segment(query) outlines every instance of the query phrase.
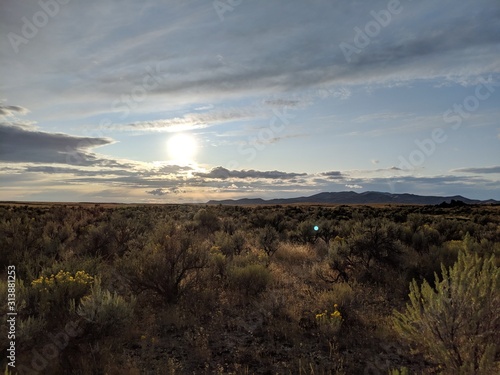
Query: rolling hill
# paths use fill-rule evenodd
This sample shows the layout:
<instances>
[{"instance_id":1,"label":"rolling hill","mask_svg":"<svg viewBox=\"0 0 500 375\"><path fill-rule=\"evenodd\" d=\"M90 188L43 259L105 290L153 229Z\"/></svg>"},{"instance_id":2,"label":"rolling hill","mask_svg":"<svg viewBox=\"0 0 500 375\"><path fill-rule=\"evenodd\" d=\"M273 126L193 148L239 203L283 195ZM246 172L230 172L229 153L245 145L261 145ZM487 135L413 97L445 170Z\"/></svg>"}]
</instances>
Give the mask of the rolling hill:
<instances>
[{"instance_id":1,"label":"rolling hill","mask_svg":"<svg viewBox=\"0 0 500 375\"><path fill-rule=\"evenodd\" d=\"M310 196L291 198L282 198L265 200L260 198L247 198L232 200L233 199L221 200L211 200L206 203L211 204L236 205L252 205L265 204L269 205L280 204L299 204L303 203L318 204L408 204L431 205L437 205L444 202L449 203L453 200L462 202L466 204L495 204L500 202L493 200L488 200L484 201L467 198L459 195L443 197L444 196L424 196L406 193L400 194L395 194L384 192L377 192L371 191L359 193L352 191L347 191L343 192L323 192Z\"/></svg>"}]
</instances>

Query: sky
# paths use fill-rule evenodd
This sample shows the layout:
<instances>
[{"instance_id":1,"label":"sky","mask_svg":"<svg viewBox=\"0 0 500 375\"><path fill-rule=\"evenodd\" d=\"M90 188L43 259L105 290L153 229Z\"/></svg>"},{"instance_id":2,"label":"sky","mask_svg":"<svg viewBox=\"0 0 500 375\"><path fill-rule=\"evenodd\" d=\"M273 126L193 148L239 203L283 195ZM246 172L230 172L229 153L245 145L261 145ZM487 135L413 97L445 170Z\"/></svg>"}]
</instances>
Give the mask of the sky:
<instances>
[{"instance_id":1,"label":"sky","mask_svg":"<svg viewBox=\"0 0 500 375\"><path fill-rule=\"evenodd\" d=\"M500 199L500 4L498 0L369 0L289 0L285 1L247 0L184 1L88 0L2 0L0 7L0 201L122 202L127 203L192 203L218 199L253 197L269 198L306 196L327 191L376 191L430 195L460 195L477 199Z\"/></svg>"}]
</instances>

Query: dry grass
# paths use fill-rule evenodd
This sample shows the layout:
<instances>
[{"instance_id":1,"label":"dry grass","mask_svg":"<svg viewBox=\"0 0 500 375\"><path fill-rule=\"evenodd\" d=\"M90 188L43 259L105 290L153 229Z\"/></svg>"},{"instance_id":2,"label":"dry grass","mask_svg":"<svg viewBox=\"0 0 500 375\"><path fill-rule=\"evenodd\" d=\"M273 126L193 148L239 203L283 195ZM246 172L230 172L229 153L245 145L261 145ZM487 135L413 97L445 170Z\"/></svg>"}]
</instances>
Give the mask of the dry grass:
<instances>
[{"instance_id":1,"label":"dry grass","mask_svg":"<svg viewBox=\"0 0 500 375\"><path fill-rule=\"evenodd\" d=\"M280 262L284 262L288 264L310 264L316 260L316 255L313 249L310 245L304 245L289 243L280 243L279 249L274 256L276 261Z\"/></svg>"}]
</instances>

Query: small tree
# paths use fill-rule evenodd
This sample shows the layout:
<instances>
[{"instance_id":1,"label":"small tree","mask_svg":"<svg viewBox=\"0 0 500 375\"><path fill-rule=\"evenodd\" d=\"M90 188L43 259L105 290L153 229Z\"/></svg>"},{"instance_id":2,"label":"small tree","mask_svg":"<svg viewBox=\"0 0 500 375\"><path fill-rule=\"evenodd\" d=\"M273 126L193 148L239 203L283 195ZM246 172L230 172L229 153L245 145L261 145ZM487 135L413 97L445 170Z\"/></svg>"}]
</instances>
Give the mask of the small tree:
<instances>
[{"instance_id":1,"label":"small tree","mask_svg":"<svg viewBox=\"0 0 500 375\"><path fill-rule=\"evenodd\" d=\"M195 222L199 231L203 233L212 233L216 231L220 228L220 220L217 216L213 210L202 208L194 215L193 219Z\"/></svg>"},{"instance_id":2,"label":"small tree","mask_svg":"<svg viewBox=\"0 0 500 375\"><path fill-rule=\"evenodd\" d=\"M129 280L130 286L138 292L149 290L154 292L161 297L167 303L176 302L179 296L194 285L197 281L196 276L199 270L207 266L208 258L208 243L184 231L161 224L156 230L152 240L144 249L135 249L126 253L119 263L119 267L124 277Z\"/></svg>"},{"instance_id":3,"label":"small tree","mask_svg":"<svg viewBox=\"0 0 500 375\"><path fill-rule=\"evenodd\" d=\"M499 373L495 363L498 347L497 343L500 336L500 269L496 266L494 256L483 258L466 250L461 250L455 265L448 270L442 266L442 280L435 274L435 289L425 280L420 287L414 279L410 286L410 302L403 313L395 312L394 325L397 332L404 338L430 357L430 359L444 368L444 374L488 374Z\"/></svg>"},{"instance_id":4,"label":"small tree","mask_svg":"<svg viewBox=\"0 0 500 375\"><path fill-rule=\"evenodd\" d=\"M316 241L317 237L317 233L314 229L315 224L309 221L304 221L299 224L296 231L293 235L294 240L300 243L305 244L312 244Z\"/></svg>"},{"instance_id":5,"label":"small tree","mask_svg":"<svg viewBox=\"0 0 500 375\"><path fill-rule=\"evenodd\" d=\"M330 244L330 240L334 239L335 237L339 235L338 223L334 222L336 221L323 219L317 222L318 229L317 236L317 237L323 240L326 244L328 247Z\"/></svg>"}]
</instances>

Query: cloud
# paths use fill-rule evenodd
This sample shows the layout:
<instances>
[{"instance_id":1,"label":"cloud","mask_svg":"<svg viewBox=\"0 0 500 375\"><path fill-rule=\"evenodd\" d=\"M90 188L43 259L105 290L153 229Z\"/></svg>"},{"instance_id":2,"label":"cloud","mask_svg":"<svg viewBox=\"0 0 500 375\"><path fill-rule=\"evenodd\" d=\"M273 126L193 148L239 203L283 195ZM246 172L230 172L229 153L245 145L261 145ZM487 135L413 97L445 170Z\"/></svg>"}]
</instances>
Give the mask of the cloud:
<instances>
[{"instance_id":1,"label":"cloud","mask_svg":"<svg viewBox=\"0 0 500 375\"><path fill-rule=\"evenodd\" d=\"M332 171L328 172L324 172L320 174L323 176L327 176L326 177L331 180L343 179L346 177L339 171Z\"/></svg>"},{"instance_id":2,"label":"cloud","mask_svg":"<svg viewBox=\"0 0 500 375\"><path fill-rule=\"evenodd\" d=\"M264 104L268 106L275 107L284 107L293 108L302 107L310 103L304 100L294 99L266 99L268 100L264 100Z\"/></svg>"},{"instance_id":3,"label":"cloud","mask_svg":"<svg viewBox=\"0 0 500 375\"><path fill-rule=\"evenodd\" d=\"M237 171L239 170L232 170L232 171L222 167L215 167L209 173L198 172L193 174L199 177L214 179L221 179L223 180L231 178L244 179L292 179L301 176L306 176L306 173L291 173L276 171L267 171L245 170Z\"/></svg>"},{"instance_id":4,"label":"cloud","mask_svg":"<svg viewBox=\"0 0 500 375\"><path fill-rule=\"evenodd\" d=\"M500 166L494 166L490 167L479 167L461 168L452 170L452 172L470 173L485 174L495 174L500 173Z\"/></svg>"},{"instance_id":5,"label":"cloud","mask_svg":"<svg viewBox=\"0 0 500 375\"><path fill-rule=\"evenodd\" d=\"M60 133L50 133L46 132L29 130L0 123L0 162L33 163L57 163L89 166L93 165L108 166L118 166L119 163L110 159L101 158L90 152L91 149L102 146L114 143L112 139L106 138L78 137Z\"/></svg>"},{"instance_id":6,"label":"cloud","mask_svg":"<svg viewBox=\"0 0 500 375\"><path fill-rule=\"evenodd\" d=\"M162 131L173 132L190 130L204 128L232 121L240 121L254 119L263 116L263 111L252 107L244 107L240 108L230 108L223 110L217 110L201 113L196 112L186 114L180 117L176 117L165 119L161 119L149 121L144 121L121 125L110 125L109 128L117 130L134 131Z\"/></svg>"},{"instance_id":7,"label":"cloud","mask_svg":"<svg viewBox=\"0 0 500 375\"><path fill-rule=\"evenodd\" d=\"M0 104L0 116L4 116L8 117L13 116L17 114L22 115L29 113L29 110L23 107L14 105L5 105L1 103Z\"/></svg>"},{"instance_id":8,"label":"cloud","mask_svg":"<svg viewBox=\"0 0 500 375\"><path fill-rule=\"evenodd\" d=\"M273 137L269 139L259 139L254 143L259 144L274 144L279 142L283 140L297 138L307 137L309 135L307 134L291 134L289 135L280 136L276 137Z\"/></svg>"},{"instance_id":9,"label":"cloud","mask_svg":"<svg viewBox=\"0 0 500 375\"><path fill-rule=\"evenodd\" d=\"M214 109L214 105L212 104L208 104L210 105L200 106L195 108L196 111L203 111L210 110Z\"/></svg>"},{"instance_id":10,"label":"cloud","mask_svg":"<svg viewBox=\"0 0 500 375\"><path fill-rule=\"evenodd\" d=\"M363 187L363 186L356 184L346 184L345 187L353 189L362 189Z\"/></svg>"},{"instance_id":11,"label":"cloud","mask_svg":"<svg viewBox=\"0 0 500 375\"><path fill-rule=\"evenodd\" d=\"M157 196L163 196L169 194L170 192L162 188L158 188L150 191L146 191L147 194L149 194Z\"/></svg>"},{"instance_id":12,"label":"cloud","mask_svg":"<svg viewBox=\"0 0 500 375\"><path fill-rule=\"evenodd\" d=\"M384 122L390 120L396 120L396 119L412 117L410 114L396 113L388 112L384 112L386 113L373 113L359 116L351 121L358 123L363 123L370 122L368 123L377 122Z\"/></svg>"},{"instance_id":13,"label":"cloud","mask_svg":"<svg viewBox=\"0 0 500 375\"><path fill-rule=\"evenodd\" d=\"M76 176L102 177L105 176L128 176L134 173L134 172L130 170L120 169L113 169L101 168L89 170L88 169L76 168L57 167L51 166L29 166L24 169L24 172L30 173L53 174L70 174Z\"/></svg>"},{"instance_id":14,"label":"cloud","mask_svg":"<svg viewBox=\"0 0 500 375\"><path fill-rule=\"evenodd\" d=\"M164 164L166 165L160 165L159 167L153 168L150 172L150 173L155 175L162 174L176 174L180 172L189 171L193 170L193 168L189 166L185 165L182 166L169 164Z\"/></svg>"},{"instance_id":15,"label":"cloud","mask_svg":"<svg viewBox=\"0 0 500 375\"><path fill-rule=\"evenodd\" d=\"M23 49L40 55L38 70L48 74L38 76L36 90L29 90L27 96L34 102L58 101L55 97L63 89L67 99L77 107L93 96L105 105L141 86L149 74L146 68L160 63L161 70L153 75L158 85L147 91L147 98L133 108L142 109L152 101L165 108L171 101L205 103L245 95L277 93L298 89L322 90L326 87L347 86L327 94L342 97L349 97L351 85L391 84L419 79L455 80L460 82L479 75L500 70L495 58L500 15L495 0L480 0L474 3L445 1L437 3L431 0L404 4L401 14L395 15L388 27L348 63L339 47L342 42L353 42L355 26L363 28L370 17L370 11L387 8L387 1L357 2L338 2L290 3L284 16L282 5L256 1L227 15L223 29L211 4L187 2L172 9L170 5L157 3L139 4L126 0L122 7L116 3L84 5L74 4L65 10L69 14L44 31L44 38L36 37ZM15 54L4 37L2 66L11 66L3 78L6 92L15 91L17 101L30 85L24 77L33 74L31 60ZM35 3L31 9L16 6L0 19L4 34L20 26L11 20L18 20L27 13L39 10ZM102 8L116 16L113 24L106 23ZM253 42L251 50L246 47L250 36ZM164 15L168 22L163 17L151 18L151 14ZM77 35L71 31L75 28L83 30ZM73 42L71 50L61 48ZM73 43L77 40L85 40L85 44ZM65 64L71 59L75 64Z\"/></svg>"}]
</instances>

